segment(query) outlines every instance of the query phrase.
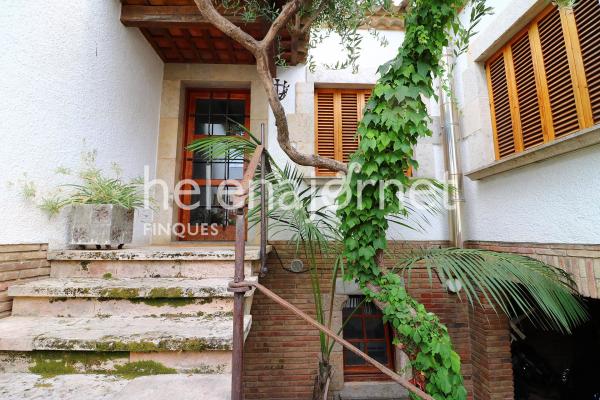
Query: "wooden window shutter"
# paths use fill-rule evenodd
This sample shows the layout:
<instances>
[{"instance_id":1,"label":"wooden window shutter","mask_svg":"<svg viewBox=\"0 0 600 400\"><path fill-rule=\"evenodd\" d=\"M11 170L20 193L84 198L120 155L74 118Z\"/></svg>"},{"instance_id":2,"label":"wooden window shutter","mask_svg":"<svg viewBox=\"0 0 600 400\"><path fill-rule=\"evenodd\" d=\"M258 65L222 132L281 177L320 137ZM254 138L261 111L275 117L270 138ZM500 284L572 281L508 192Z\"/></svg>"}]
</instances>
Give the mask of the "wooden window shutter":
<instances>
[{"instance_id":1,"label":"wooden window shutter","mask_svg":"<svg viewBox=\"0 0 600 400\"><path fill-rule=\"evenodd\" d=\"M511 116L511 107L509 99L508 86L508 81L506 71L505 62L502 52L500 56L488 63L487 70L490 98L495 144L496 158L500 158L515 152L515 145L513 135L513 130Z\"/></svg>"},{"instance_id":2,"label":"wooden window shutter","mask_svg":"<svg viewBox=\"0 0 600 400\"><path fill-rule=\"evenodd\" d=\"M597 0L579 0L574 9L574 13L581 52L589 96L593 121L596 124L600 123L600 30L599 26L600 20L600 2Z\"/></svg>"},{"instance_id":3,"label":"wooden window shutter","mask_svg":"<svg viewBox=\"0 0 600 400\"><path fill-rule=\"evenodd\" d=\"M343 92L340 94L341 100L341 109L340 113L341 121L341 139L342 161L346 164L349 160L349 156L357 150L358 146L358 138L356 134L358 123L363 114L361 114L362 108L362 93Z\"/></svg>"},{"instance_id":4,"label":"wooden window shutter","mask_svg":"<svg viewBox=\"0 0 600 400\"><path fill-rule=\"evenodd\" d=\"M533 57L530 42L529 35L525 34L522 38L519 39L511 46L518 103L518 109L520 124L519 134L521 135L523 149L527 149L544 142L544 136L540 109L538 101L538 91L536 88L536 80L534 69Z\"/></svg>"},{"instance_id":5,"label":"wooden window shutter","mask_svg":"<svg viewBox=\"0 0 600 400\"><path fill-rule=\"evenodd\" d=\"M315 112L316 120L315 125L316 135L316 150L318 155L329 158L336 159L336 137L335 120L334 93L330 91L325 92L319 91L315 93ZM317 168L317 174L328 174L333 175L332 171L324 168Z\"/></svg>"},{"instance_id":6,"label":"wooden window shutter","mask_svg":"<svg viewBox=\"0 0 600 400\"><path fill-rule=\"evenodd\" d=\"M317 154L347 163L350 155L356 151L358 147L359 139L356 135L358 124L362 116L366 102L370 94L370 90L334 89L317 89L315 93L316 143ZM335 172L322 168L317 168L317 175L335 175Z\"/></svg>"},{"instance_id":7,"label":"wooden window shutter","mask_svg":"<svg viewBox=\"0 0 600 400\"><path fill-rule=\"evenodd\" d=\"M565 40L562 29L560 11L555 7L549 14L539 21L538 25L544 68L546 74L551 111L552 122L555 137L560 137L578 130L580 126L573 82L568 57Z\"/></svg>"}]
</instances>

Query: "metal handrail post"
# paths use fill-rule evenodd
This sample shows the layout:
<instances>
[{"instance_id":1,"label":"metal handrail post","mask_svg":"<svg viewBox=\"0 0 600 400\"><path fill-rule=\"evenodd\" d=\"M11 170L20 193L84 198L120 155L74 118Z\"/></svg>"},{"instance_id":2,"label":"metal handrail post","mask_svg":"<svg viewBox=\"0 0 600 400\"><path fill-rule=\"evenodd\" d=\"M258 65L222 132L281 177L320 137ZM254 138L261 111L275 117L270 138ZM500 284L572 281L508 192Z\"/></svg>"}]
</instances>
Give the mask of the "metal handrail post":
<instances>
[{"instance_id":1,"label":"metal handrail post","mask_svg":"<svg viewBox=\"0 0 600 400\"><path fill-rule=\"evenodd\" d=\"M260 208L261 206L260 216L261 220L260 225L260 276L264 276L268 272L266 260L266 252L268 228L267 209L266 182L266 168L267 156L266 151L263 150L261 155L260 170ZM265 127L264 123L261 123L261 136L260 140L264 150L265 142Z\"/></svg>"},{"instance_id":2,"label":"metal handrail post","mask_svg":"<svg viewBox=\"0 0 600 400\"><path fill-rule=\"evenodd\" d=\"M232 379L231 396L231 400L244 400L243 385L244 337L244 295L248 288L241 288L229 287L234 293L233 318ZM245 206L236 210L236 229L235 252L235 260L234 283L244 282L245 276L244 272L245 248Z\"/></svg>"}]
</instances>

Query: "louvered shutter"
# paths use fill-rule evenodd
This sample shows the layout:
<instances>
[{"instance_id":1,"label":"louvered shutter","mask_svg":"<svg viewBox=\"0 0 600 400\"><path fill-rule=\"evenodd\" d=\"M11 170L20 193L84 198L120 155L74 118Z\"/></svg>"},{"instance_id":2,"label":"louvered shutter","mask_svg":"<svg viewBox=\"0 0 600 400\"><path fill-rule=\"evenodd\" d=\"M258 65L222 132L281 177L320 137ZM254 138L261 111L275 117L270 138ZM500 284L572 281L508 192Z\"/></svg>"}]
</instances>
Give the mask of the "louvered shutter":
<instances>
[{"instance_id":1,"label":"louvered shutter","mask_svg":"<svg viewBox=\"0 0 600 400\"><path fill-rule=\"evenodd\" d=\"M536 87L536 83L532 53L530 45L529 37L526 33L522 38L518 40L511 46L518 101L518 108L520 120L520 127L523 143L523 148L527 149L544 142L544 137L541 116Z\"/></svg>"},{"instance_id":2,"label":"louvered shutter","mask_svg":"<svg viewBox=\"0 0 600 400\"><path fill-rule=\"evenodd\" d=\"M363 94L354 92L343 92L340 94L341 100L340 106L341 108L340 116L341 118L341 122L340 126L341 130L342 161L346 164L349 160L349 155L355 152L358 147L358 138L356 134L359 120L361 116L359 115L361 107L360 108L359 103Z\"/></svg>"},{"instance_id":3,"label":"louvered shutter","mask_svg":"<svg viewBox=\"0 0 600 400\"><path fill-rule=\"evenodd\" d=\"M493 122L496 146L497 159L515 152L511 114L508 90L508 84L504 59L501 55L500 57L488 64L488 80L490 84L490 91L491 107L493 115Z\"/></svg>"},{"instance_id":4,"label":"louvered shutter","mask_svg":"<svg viewBox=\"0 0 600 400\"><path fill-rule=\"evenodd\" d=\"M335 121L334 98L334 93L330 91L325 92L321 91L317 91L315 95L316 131L316 149L318 155L332 159L336 159L336 142ZM333 175L332 171L322 168L317 168L317 173L325 175L329 174Z\"/></svg>"},{"instance_id":5,"label":"louvered shutter","mask_svg":"<svg viewBox=\"0 0 600 400\"><path fill-rule=\"evenodd\" d=\"M565 40L563 34L559 12L557 7L540 21L538 25L543 58L543 62L547 81L551 110L552 122L555 137L559 137L575 131L580 128L573 84L569 67Z\"/></svg>"},{"instance_id":6,"label":"louvered shutter","mask_svg":"<svg viewBox=\"0 0 600 400\"><path fill-rule=\"evenodd\" d=\"M316 148L319 155L347 163L351 154L357 150L359 139L356 135L358 124L362 116L366 102L370 95L370 91L362 89L353 90L349 89L317 89L315 93L316 137ZM333 171L317 167L317 175L335 175Z\"/></svg>"},{"instance_id":7,"label":"louvered shutter","mask_svg":"<svg viewBox=\"0 0 600 400\"><path fill-rule=\"evenodd\" d=\"M600 1L596 0L579 0L575 6L574 11L586 78L594 123L600 123L600 25Z\"/></svg>"}]
</instances>

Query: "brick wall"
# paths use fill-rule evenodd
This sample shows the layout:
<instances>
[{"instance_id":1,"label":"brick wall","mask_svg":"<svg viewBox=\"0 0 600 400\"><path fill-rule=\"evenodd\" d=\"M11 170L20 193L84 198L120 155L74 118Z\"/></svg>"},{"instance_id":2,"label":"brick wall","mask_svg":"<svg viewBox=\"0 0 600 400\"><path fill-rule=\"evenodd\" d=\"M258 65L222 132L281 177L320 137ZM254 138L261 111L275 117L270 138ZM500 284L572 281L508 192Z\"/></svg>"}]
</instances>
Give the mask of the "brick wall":
<instances>
[{"instance_id":1,"label":"brick wall","mask_svg":"<svg viewBox=\"0 0 600 400\"><path fill-rule=\"evenodd\" d=\"M16 245L0 245L0 318L9 316L12 308L12 301L7 294L7 288L13 284L48 276L50 271L50 267L46 257L47 248L47 244L18 244Z\"/></svg>"},{"instance_id":2,"label":"brick wall","mask_svg":"<svg viewBox=\"0 0 600 400\"><path fill-rule=\"evenodd\" d=\"M429 310L436 313L448 327L454 346L462 358L463 372L470 399L479 400L513 400L513 385L510 343L510 334L507 318L498 315L491 307L470 307L456 295L448 294L436 279L430 284L428 275L423 271L414 271L408 284L409 292ZM260 293L255 296L253 308L253 326L246 345L246 393L248 399L310 399L319 351L317 331L309 327L293 315L265 298ZM477 242L466 242L466 247L524 254L561 268L572 274L582 295L600 299L600 245L547 244L529 243ZM309 314L314 315L309 276L305 274L294 274L283 270L277 257L272 253L268 261L270 272L261 282ZM445 242L389 243L397 251L409 250L415 247L446 246ZM319 258L324 294L329 292L331 260ZM275 243L283 264L287 266L294 257L291 246L281 243Z\"/></svg>"},{"instance_id":3,"label":"brick wall","mask_svg":"<svg viewBox=\"0 0 600 400\"><path fill-rule=\"evenodd\" d=\"M289 312L257 293L252 307L253 325L245 346L245 386L247 399L310 399L312 391L319 351L318 333ZM508 336L507 322L486 310L473 310L457 296L446 292L437 279L430 283L426 271L414 271L411 275L408 287L410 294L424 304L428 310L435 312L448 327L455 348L461 356L466 387L469 392L469 398L479 400L512 399L512 372L509 343L504 341ZM273 252L268 259L269 273L260 282L314 317L314 307L308 274L294 274L282 269L278 259ZM474 384L475 369L470 360L475 357L482 359L489 357L498 357L489 365L502 371L509 381L501 383L498 396L493 388L487 393ZM331 260L320 258L319 262L323 293L329 293ZM446 242L431 242L405 243L395 242L389 244L397 251L409 250L417 247L447 246ZM294 257L293 249L284 243L274 243L282 263L287 266ZM474 336L470 326L471 322L475 323L478 334ZM473 341L477 342L477 352L472 355ZM342 371L336 371L338 378Z\"/></svg>"},{"instance_id":4,"label":"brick wall","mask_svg":"<svg viewBox=\"0 0 600 400\"><path fill-rule=\"evenodd\" d=\"M253 324L245 346L245 394L247 399L310 399L319 355L319 342L317 330L309 326L293 314L258 292L254 296L252 308ZM270 255L268 261L269 271L265 278L261 278L261 283L314 318L315 314L309 275L305 273L295 274L282 269L274 250ZM323 293L329 293L330 289L326 283L331 281L331 267L333 260L320 257L319 264ZM296 258L292 247L282 243L273 244L284 266L288 267L292 259Z\"/></svg>"},{"instance_id":5,"label":"brick wall","mask_svg":"<svg viewBox=\"0 0 600 400\"><path fill-rule=\"evenodd\" d=\"M540 260L546 263L563 269L571 273L577 284L580 293L584 296L599 299L600 297L600 245L558 244L520 243L492 242L471 241L465 244L466 247L485 249L496 251L516 253L526 255Z\"/></svg>"},{"instance_id":6,"label":"brick wall","mask_svg":"<svg viewBox=\"0 0 600 400\"><path fill-rule=\"evenodd\" d=\"M510 335L508 320L504 315L498 315L490 306L482 306L469 309L469 323L471 343L471 365L472 371L473 393L475 399L496 400L508 400L513 399L514 395Z\"/></svg>"}]
</instances>

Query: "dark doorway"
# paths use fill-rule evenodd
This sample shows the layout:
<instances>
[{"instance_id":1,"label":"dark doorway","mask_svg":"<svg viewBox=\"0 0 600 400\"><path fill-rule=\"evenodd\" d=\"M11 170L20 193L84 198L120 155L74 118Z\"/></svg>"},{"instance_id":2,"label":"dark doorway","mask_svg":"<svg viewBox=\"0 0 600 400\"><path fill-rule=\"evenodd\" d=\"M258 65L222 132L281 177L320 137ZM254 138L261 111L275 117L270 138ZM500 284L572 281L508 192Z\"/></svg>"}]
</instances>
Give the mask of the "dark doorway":
<instances>
[{"instance_id":1,"label":"dark doorway","mask_svg":"<svg viewBox=\"0 0 600 400\"><path fill-rule=\"evenodd\" d=\"M515 400L600 400L600 300L588 299L587 303L591 317L590 321L575 330L572 335L565 335L555 332L544 331L536 328L528 321L521 322L513 332L512 355L515 384ZM524 339L520 337L519 331L524 335Z\"/></svg>"}]
</instances>

